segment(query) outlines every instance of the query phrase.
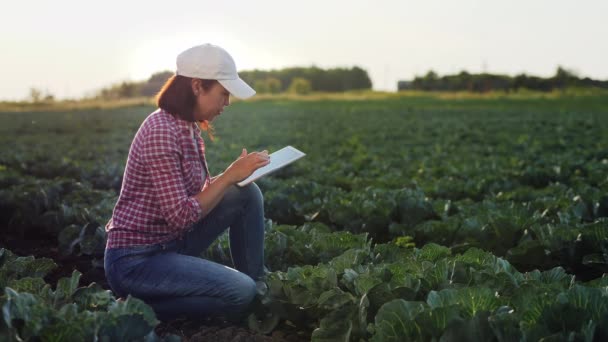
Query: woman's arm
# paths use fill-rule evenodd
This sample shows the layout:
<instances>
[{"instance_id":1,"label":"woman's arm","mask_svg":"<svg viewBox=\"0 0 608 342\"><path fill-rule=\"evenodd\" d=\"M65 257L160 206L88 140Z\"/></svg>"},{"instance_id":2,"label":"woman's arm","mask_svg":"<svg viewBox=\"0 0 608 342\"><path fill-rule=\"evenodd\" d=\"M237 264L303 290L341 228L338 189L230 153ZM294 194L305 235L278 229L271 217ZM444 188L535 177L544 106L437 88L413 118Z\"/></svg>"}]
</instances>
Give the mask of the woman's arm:
<instances>
[{"instance_id":1,"label":"woman's arm","mask_svg":"<svg viewBox=\"0 0 608 342\"><path fill-rule=\"evenodd\" d=\"M154 206L157 207L168 226L177 231L189 226L201 219L202 211L199 204L195 197L189 197L186 188L183 171L180 165L181 153L180 143L173 127L160 123L145 127L142 131L137 133L134 143L138 147L137 152L140 162L145 164L151 187L153 191Z\"/></svg>"}]
</instances>

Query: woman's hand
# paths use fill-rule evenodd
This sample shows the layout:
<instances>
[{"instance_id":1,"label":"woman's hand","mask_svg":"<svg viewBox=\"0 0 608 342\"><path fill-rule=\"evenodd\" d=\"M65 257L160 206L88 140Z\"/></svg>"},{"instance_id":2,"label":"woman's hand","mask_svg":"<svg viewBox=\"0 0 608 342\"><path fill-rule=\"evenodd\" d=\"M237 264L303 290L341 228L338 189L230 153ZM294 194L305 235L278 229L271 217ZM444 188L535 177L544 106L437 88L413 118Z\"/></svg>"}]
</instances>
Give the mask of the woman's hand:
<instances>
[{"instance_id":1,"label":"woman's hand","mask_svg":"<svg viewBox=\"0 0 608 342\"><path fill-rule=\"evenodd\" d=\"M236 160L224 171L223 175L229 179L233 183L238 182L248 177L256 170L270 163L270 158L267 150L259 152L253 152L248 154L246 149L243 149L240 157Z\"/></svg>"}]
</instances>

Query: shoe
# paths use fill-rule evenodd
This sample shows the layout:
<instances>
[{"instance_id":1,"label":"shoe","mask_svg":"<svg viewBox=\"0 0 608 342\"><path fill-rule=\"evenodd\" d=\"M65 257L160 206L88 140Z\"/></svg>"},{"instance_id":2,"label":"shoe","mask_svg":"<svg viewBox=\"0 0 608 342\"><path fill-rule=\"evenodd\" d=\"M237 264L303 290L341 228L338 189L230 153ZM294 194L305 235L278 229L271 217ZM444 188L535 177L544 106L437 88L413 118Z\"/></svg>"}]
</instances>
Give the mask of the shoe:
<instances>
[{"instance_id":1,"label":"shoe","mask_svg":"<svg viewBox=\"0 0 608 342\"><path fill-rule=\"evenodd\" d=\"M263 298L268 294L269 290L269 288L267 284L264 280L259 280L255 282L256 286L256 293L258 297Z\"/></svg>"}]
</instances>

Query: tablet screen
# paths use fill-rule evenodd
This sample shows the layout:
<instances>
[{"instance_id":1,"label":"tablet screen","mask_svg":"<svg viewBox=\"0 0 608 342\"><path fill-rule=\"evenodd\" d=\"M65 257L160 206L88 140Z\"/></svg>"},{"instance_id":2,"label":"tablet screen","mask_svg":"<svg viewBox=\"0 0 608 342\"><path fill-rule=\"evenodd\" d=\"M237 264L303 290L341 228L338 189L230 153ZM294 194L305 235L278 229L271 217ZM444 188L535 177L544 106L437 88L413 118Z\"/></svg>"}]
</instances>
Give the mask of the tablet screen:
<instances>
[{"instance_id":1,"label":"tablet screen","mask_svg":"<svg viewBox=\"0 0 608 342\"><path fill-rule=\"evenodd\" d=\"M261 177L279 169L305 156L306 154L291 146L287 146L271 154L270 155L270 163L262 168L258 169L250 176L244 180L238 183L239 186L244 186Z\"/></svg>"}]
</instances>

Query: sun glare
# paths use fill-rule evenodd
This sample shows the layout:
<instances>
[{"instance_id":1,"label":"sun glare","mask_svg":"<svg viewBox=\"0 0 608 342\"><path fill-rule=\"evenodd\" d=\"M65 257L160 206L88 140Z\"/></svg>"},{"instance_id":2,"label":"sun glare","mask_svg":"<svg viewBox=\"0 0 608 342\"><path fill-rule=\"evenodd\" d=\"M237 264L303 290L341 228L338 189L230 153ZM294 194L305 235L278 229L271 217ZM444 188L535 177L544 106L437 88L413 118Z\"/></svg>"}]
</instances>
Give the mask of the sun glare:
<instances>
[{"instance_id":1,"label":"sun glare","mask_svg":"<svg viewBox=\"0 0 608 342\"><path fill-rule=\"evenodd\" d=\"M235 59L238 67L246 65L246 60L251 58L251 49L223 33L213 32L206 32L203 34L193 33L162 37L158 37L152 41L146 41L133 48L133 51L128 58L130 75L133 80L141 80L149 78L152 74L162 71L175 71L175 58L179 53L188 48L199 44L210 43L218 45L226 49Z\"/></svg>"}]
</instances>

